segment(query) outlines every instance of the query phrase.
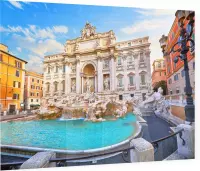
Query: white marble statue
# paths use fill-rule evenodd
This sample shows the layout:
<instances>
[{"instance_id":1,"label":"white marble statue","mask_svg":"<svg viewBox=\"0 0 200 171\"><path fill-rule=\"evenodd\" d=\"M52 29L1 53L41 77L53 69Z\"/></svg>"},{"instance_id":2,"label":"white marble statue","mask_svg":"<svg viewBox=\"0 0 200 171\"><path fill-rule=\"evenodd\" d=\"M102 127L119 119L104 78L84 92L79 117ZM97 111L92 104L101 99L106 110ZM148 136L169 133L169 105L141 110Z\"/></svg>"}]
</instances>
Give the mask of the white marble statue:
<instances>
[{"instance_id":1,"label":"white marble statue","mask_svg":"<svg viewBox=\"0 0 200 171\"><path fill-rule=\"evenodd\" d=\"M107 76L104 81L104 88L105 90L109 90L109 77Z\"/></svg>"},{"instance_id":2,"label":"white marble statue","mask_svg":"<svg viewBox=\"0 0 200 171\"><path fill-rule=\"evenodd\" d=\"M76 90L76 84L75 80L73 80L72 85L71 89L72 87L72 92L75 92Z\"/></svg>"},{"instance_id":3,"label":"white marble statue","mask_svg":"<svg viewBox=\"0 0 200 171\"><path fill-rule=\"evenodd\" d=\"M88 77L86 80L86 93L90 93L91 89L90 91L91 87L91 83Z\"/></svg>"}]
</instances>

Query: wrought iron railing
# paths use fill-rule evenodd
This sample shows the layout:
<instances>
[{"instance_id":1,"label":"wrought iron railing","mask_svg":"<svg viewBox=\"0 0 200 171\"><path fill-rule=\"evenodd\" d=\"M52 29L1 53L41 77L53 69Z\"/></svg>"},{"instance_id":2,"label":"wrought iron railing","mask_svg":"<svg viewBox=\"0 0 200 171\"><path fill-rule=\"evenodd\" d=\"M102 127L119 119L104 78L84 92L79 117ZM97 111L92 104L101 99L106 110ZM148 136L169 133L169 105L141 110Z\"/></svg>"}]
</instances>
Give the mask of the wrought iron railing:
<instances>
[{"instance_id":1,"label":"wrought iron railing","mask_svg":"<svg viewBox=\"0 0 200 171\"><path fill-rule=\"evenodd\" d=\"M172 137L178 134L179 134L179 136L182 140L182 145L185 145L185 141L182 137L182 131L184 131L184 129L180 129L180 130L176 132L164 137L151 142L152 146L153 144L154 149L154 153L156 153L158 149L159 145L159 142L163 141Z\"/></svg>"}]
</instances>

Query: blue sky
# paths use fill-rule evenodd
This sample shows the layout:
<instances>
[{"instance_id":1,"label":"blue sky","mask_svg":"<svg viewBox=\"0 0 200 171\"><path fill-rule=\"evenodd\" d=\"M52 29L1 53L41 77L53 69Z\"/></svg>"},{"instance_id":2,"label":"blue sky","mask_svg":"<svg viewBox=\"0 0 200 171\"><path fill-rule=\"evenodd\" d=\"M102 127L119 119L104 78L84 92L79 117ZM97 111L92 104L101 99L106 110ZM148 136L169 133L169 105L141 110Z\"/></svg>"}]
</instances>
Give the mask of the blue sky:
<instances>
[{"instance_id":1,"label":"blue sky","mask_svg":"<svg viewBox=\"0 0 200 171\"><path fill-rule=\"evenodd\" d=\"M80 36L80 31L84 26L87 20L88 21L97 28L96 32L106 32L110 30L114 31L117 38L117 41L128 40L145 36L149 36L151 44L151 62L157 58L161 58L162 56L161 50L159 46L159 39L163 33L168 34L174 19L175 10L167 10L145 9L121 7L92 6L86 5L72 5L66 4L46 3L14 1L1 1L1 14L0 33L1 35L0 42L8 46L10 52L18 57L28 61L27 69L39 72L42 72L42 62L45 55L63 52L63 45L67 39L72 39Z\"/></svg>"}]
</instances>

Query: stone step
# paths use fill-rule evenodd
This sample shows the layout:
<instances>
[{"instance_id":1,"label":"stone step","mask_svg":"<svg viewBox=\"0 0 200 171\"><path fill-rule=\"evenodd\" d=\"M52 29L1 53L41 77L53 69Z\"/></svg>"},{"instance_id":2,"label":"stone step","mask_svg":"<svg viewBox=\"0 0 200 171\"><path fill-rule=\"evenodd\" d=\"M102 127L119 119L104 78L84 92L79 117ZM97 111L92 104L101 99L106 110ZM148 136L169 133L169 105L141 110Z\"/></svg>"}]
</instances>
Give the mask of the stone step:
<instances>
[{"instance_id":1,"label":"stone step","mask_svg":"<svg viewBox=\"0 0 200 171\"><path fill-rule=\"evenodd\" d=\"M164 159L165 160L176 160L185 159L187 158L183 156L179 154L178 155L178 151L175 151L175 152L171 154L171 155Z\"/></svg>"}]
</instances>

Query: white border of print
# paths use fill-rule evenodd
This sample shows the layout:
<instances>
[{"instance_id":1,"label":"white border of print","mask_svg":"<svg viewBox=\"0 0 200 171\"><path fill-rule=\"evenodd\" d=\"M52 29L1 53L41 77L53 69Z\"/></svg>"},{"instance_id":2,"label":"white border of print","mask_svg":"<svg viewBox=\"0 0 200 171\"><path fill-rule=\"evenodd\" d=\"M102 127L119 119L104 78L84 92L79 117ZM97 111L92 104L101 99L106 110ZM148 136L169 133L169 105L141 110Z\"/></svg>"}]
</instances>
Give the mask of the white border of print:
<instances>
[{"instance_id":1,"label":"white border of print","mask_svg":"<svg viewBox=\"0 0 200 171\"><path fill-rule=\"evenodd\" d=\"M64 170L73 171L95 171L110 170L119 171L117 170L130 171L137 170L141 171L146 170L151 171L163 170L161 171L178 170L182 171L187 170L192 170L192 169L196 170L197 166L199 166L198 161L200 158L200 150L199 146L200 142L200 134L199 130L200 126L200 104L195 106L196 112L196 119L195 117L196 123L195 137L196 143L195 149L196 153L195 156L195 160L168 161L156 162L141 163L127 164L103 165L80 166L74 167L70 167L66 168L64 167L58 168L54 168L40 169L46 171ZM190 0L186 1L180 0L126 0L100 0L102 1L96 0L57 0L22 0L28 2L43 2L77 4L97 5L112 6L137 7L143 8L172 9L177 9L194 10L196 11L195 18L196 22L195 28L196 32L195 35L196 47L198 47L200 47L200 9L199 0ZM197 87L195 101L197 101L196 104L200 103L199 99L200 97L200 79L195 78L195 83ZM199 66L200 66L200 49L196 48L194 53L198 56L195 59L196 66ZM196 72L197 74L200 70L198 67L194 67L196 68ZM23 1L19 0L17 1ZM36 170L37 169L31 169ZM26 170L29 171L31 170Z\"/></svg>"}]
</instances>

